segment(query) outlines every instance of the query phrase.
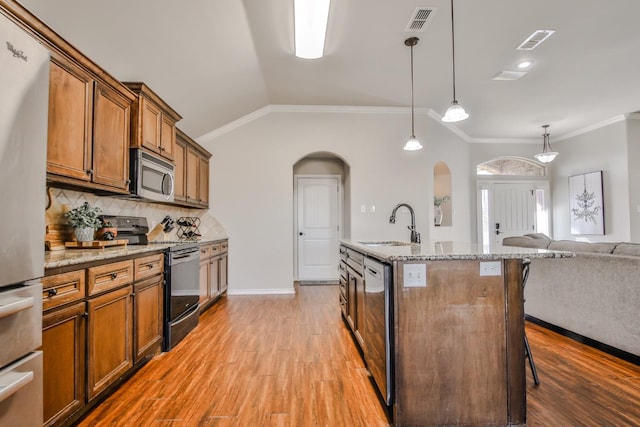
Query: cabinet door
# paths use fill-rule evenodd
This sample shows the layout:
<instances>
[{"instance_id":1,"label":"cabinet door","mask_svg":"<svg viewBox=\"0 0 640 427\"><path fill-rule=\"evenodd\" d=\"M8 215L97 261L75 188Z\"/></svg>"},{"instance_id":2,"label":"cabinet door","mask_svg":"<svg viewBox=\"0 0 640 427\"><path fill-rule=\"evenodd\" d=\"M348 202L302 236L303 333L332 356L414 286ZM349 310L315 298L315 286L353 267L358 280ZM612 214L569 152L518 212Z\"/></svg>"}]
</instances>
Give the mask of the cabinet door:
<instances>
[{"instance_id":1,"label":"cabinet door","mask_svg":"<svg viewBox=\"0 0 640 427\"><path fill-rule=\"evenodd\" d=\"M175 167L174 197L175 201L186 201L186 175L185 177L186 169L186 160L187 148L185 143L178 139L176 142L174 155Z\"/></svg>"},{"instance_id":2,"label":"cabinet door","mask_svg":"<svg viewBox=\"0 0 640 427\"><path fill-rule=\"evenodd\" d=\"M227 290L228 286L228 277L227 273L228 267L228 257L225 253L219 257L219 290L221 294Z\"/></svg>"},{"instance_id":3,"label":"cabinet door","mask_svg":"<svg viewBox=\"0 0 640 427\"><path fill-rule=\"evenodd\" d=\"M198 193L197 200L199 204L205 207L209 207L209 160L199 155L198 176Z\"/></svg>"},{"instance_id":4,"label":"cabinet door","mask_svg":"<svg viewBox=\"0 0 640 427\"><path fill-rule=\"evenodd\" d=\"M85 309L85 302L80 302L62 309L53 310L43 316L42 348L43 352L43 372L44 426L48 426L67 418L82 407L85 401L85 330L86 326Z\"/></svg>"},{"instance_id":5,"label":"cabinet door","mask_svg":"<svg viewBox=\"0 0 640 427\"><path fill-rule=\"evenodd\" d=\"M93 79L83 70L69 62L52 58L50 69L48 132L47 159L47 172L55 174L87 181L91 181L91 139L92 131Z\"/></svg>"},{"instance_id":6,"label":"cabinet door","mask_svg":"<svg viewBox=\"0 0 640 427\"><path fill-rule=\"evenodd\" d=\"M175 151L176 135L175 123L171 119L165 115L162 115L161 127L160 140L160 154L169 160L174 160Z\"/></svg>"},{"instance_id":7,"label":"cabinet door","mask_svg":"<svg viewBox=\"0 0 640 427\"><path fill-rule=\"evenodd\" d=\"M214 298L220 295L219 265L219 257L213 257L210 261L209 268L210 266L209 279L209 297Z\"/></svg>"},{"instance_id":8,"label":"cabinet door","mask_svg":"<svg viewBox=\"0 0 640 427\"><path fill-rule=\"evenodd\" d=\"M200 157L197 152L189 147L187 147L186 168L186 196L187 202L196 203L198 198L198 191L199 161Z\"/></svg>"},{"instance_id":9,"label":"cabinet door","mask_svg":"<svg viewBox=\"0 0 640 427\"><path fill-rule=\"evenodd\" d=\"M158 275L134 285L134 364L141 360L147 355L152 354L160 350L162 339L163 294L162 275Z\"/></svg>"},{"instance_id":10,"label":"cabinet door","mask_svg":"<svg viewBox=\"0 0 640 427\"><path fill-rule=\"evenodd\" d=\"M199 282L199 290L200 288L199 297L199 302L201 306L208 301L209 297L209 281L210 269L209 267L211 260L210 258L206 259L200 259Z\"/></svg>"},{"instance_id":11,"label":"cabinet door","mask_svg":"<svg viewBox=\"0 0 640 427\"><path fill-rule=\"evenodd\" d=\"M159 108L154 104L141 96L140 100L141 128L141 142L142 146L156 153L160 154L162 118L162 114Z\"/></svg>"},{"instance_id":12,"label":"cabinet door","mask_svg":"<svg viewBox=\"0 0 640 427\"><path fill-rule=\"evenodd\" d=\"M133 366L132 357L132 305L131 300L132 286L127 286L88 300L88 323L87 346L88 361L87 366L87 385L88 399L92 400Z\"/></svg>"},{"instance_id":13,"label":"cabinet door","mask_svg":"<svg viewBox=\"0 0 640 427\"><path fill-rule=\"evenodd\" d=\"M93 182L106 185L120 189L129 189L129 156L130 134L130 102L112 89L97 82L94 98L93 151Z\"/></svg>"}]
</instances>

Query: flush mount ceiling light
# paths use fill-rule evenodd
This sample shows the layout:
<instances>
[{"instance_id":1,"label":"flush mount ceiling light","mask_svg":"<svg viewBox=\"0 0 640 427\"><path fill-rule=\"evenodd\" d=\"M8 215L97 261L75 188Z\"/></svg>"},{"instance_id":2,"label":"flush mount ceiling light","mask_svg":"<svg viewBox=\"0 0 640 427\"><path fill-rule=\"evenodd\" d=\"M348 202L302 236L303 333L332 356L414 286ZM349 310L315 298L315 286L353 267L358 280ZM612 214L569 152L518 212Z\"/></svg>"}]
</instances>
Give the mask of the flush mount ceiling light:
<instances>
[{"instance_id":1,"label":"flush mount ceiling light","mask_svg":"<svg viewBox=\"0 0 640 427\"><path fill-rule=\"evenodd\" d=\"M534 61L530 60L523 60L517 64L517 68L521 69L525 69L529 68L533 65Z\"/></svg>"},{"instance_id":2,"label":"flush mount ceiling light","mask_svg":"<svg viewBox=\"0 0 640 427\"><path fill-rule=\"evenodd\" d=\"M414 88L413 55L413 47L418 43L419 39L416 37L412 37L405 40L404 44L410 47L411 51L411 135L409 139L403 148L405 150L410 151L414 151L422 149L423 147L419 140L415 137L414 126Z\"/></svg>"},{"instance_id":3,"label":"flush mount ceiling light","mask_svg":"<svg viewBox=\"0 0 640 427\"><path fill-rule=\"evenodd\" d=\"M317 59L323 57L325 40L330 4L330 0L294 0L295 36L295 55L300 58L305 59Z\"/></svg>"},{"instance_id":4,"label":"flush mount ceiling light","mask_svg":"<svg viewBox=\"0 0 640 427\"><path fill-rule=\"evenodd\" d=\"M441 120L444 122L456 122L461 121L467 119L469 115L462 106L458 104L456 97L455 78L455 52L454 29L454 11L453 0L451 0L451 19L452 41L452 54L453 88L453 100L450 106L449 106Z\"/></svg>"},{"instance_id":5,"label":"flush mount ceiling light","mask_svg":"<svg viewBox=\"0 0 640 427\"><path fill-rule=\"evenodd\" d=\"M535 156L540 162L545 163L549 163L554 160L559 153L552 150L549 140L550 135L547 130L548 130L549 125L543 125L544 132L543 137L544 138L543 143L543 149L542 153L536 154Z\"/></svg>"}]
</instances>

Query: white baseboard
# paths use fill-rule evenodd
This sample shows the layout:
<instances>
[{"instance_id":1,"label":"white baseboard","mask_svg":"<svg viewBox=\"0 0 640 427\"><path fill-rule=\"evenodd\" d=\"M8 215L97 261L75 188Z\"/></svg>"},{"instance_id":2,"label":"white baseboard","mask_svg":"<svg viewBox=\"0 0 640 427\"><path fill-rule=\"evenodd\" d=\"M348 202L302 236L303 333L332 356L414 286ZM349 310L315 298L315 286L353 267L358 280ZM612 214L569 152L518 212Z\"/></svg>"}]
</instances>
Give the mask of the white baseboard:
<instances>
[{"instance_id":1,"label":"white baseboard","mask_svg":"<svg viewBox=\"0 0 640 427\"><path fill-rule=\"evenodd\" d=\"M236 295L290 295L295 294L295 290L292 286L291 288L265 289L227 289L227 295L233 296Z\"/></svg>"}]
</instances>

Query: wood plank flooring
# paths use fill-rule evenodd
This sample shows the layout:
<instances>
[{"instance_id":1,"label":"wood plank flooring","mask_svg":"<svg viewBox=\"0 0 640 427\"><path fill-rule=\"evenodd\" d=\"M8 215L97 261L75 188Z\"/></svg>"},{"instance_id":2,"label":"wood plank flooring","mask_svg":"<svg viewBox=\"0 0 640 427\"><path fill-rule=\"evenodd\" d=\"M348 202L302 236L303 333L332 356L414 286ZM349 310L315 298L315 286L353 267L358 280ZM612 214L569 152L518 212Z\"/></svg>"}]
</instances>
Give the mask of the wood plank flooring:
<instances>
[{"instance_id":1,"label":"wood plank flooring","mask_svg":"<svg viewBox=\"0 0 640 427\"><path fill-rule=\"evenodd\" d=\"M233 296L224 298L201 316L199 326L173 350L156 357L80 422L80 426L369 426L389 426L361 358L340 316L337 286L300 286L296 295L268 296ZM528 426L640 426L640 367L624 362L535 325L527 324L527 332L542 383L535 388L528 368Z\"/></svg>"}]
</instances>

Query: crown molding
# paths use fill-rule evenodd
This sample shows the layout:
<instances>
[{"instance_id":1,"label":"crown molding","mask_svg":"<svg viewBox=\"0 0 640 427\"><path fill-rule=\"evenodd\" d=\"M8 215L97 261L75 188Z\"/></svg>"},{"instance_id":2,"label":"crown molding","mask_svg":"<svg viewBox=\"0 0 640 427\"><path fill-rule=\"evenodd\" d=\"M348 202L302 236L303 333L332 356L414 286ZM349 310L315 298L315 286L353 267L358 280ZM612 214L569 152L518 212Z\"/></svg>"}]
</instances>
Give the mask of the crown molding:
<instances>
[{"instance_id":1,"label":"crown molding","mask_svg":"<svg viewBox=\"0 0 640 427\"><path fill-rule=\"evenodd\" d=\"M619 115L607 120L586 127L563 135L555 138L555 142L557 142L572 138L610 125L624 120L630 115Z\"/></svg>"}]
</instances>

